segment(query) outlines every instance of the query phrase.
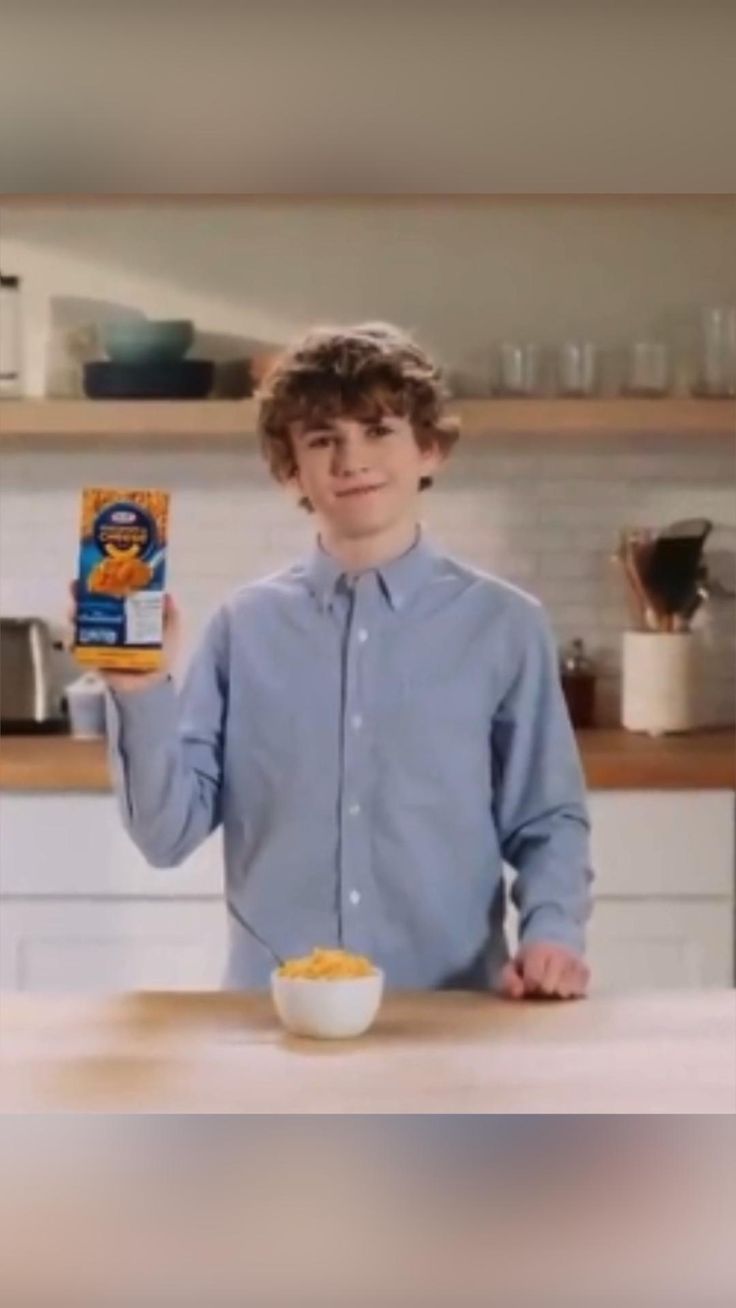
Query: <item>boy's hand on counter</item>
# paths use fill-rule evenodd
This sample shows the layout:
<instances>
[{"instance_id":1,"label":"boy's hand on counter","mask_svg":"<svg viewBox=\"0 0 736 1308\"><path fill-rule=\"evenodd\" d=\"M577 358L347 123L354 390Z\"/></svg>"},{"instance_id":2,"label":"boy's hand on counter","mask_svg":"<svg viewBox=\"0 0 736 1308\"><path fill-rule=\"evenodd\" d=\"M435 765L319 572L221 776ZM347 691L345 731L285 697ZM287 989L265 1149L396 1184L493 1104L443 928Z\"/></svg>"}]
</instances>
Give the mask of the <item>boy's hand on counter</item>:
<instances>
[{"instance_id":1,"label":"boy's hand on counter","mask_svg":"<svg viewBox=\"0 0 736 1308\"><path fill-rule=\"evenodd\" d=\"M164 598L164 628L161 668L151 672L114 672L103 669L97 669L100 676L110 689L123 693L142 691L168 678L174 665L180 637L180 615L173 598L167 594ZM70 623L74 627L76 609L77 582L72 582L70 588L73 602L68 615Z\"/></svg>"},{"instance_id":2,"label":"boy's hand on counter","mask_svg":"<svg viewBox=\"0 0 736 1308\"><path fill-rule=\"evenodd\" d=\"M583 958L567 947L552 943L534 942L520 947L515 957L506 964L501 971L497 987L503 996L512 999L520 999L532 996L565 999L583 998L586 994L590 975L589 970Z\"/></svg>"}]
</instances>

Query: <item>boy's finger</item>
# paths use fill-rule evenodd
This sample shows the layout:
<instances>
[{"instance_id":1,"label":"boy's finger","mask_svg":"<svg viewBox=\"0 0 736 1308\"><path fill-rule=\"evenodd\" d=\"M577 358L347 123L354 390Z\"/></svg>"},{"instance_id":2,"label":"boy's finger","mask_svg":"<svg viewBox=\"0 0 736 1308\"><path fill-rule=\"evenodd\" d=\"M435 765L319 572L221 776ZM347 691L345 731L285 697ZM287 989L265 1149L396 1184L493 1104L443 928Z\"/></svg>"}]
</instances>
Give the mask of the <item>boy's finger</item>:
<instances>
[{"instance_id":1,"label":"boy's finger","mask_svg":"<svg viewBox=\"0 0 736 1308\"><path fill-rule=\"evenodd\" d=\"M587 969L581 960L570 960L564 967L558 984L557 993L561 998L568 999L582 997L585 993L587 981Z\"/></svg>"},{"instance_id":2,"label":"boy's finger","mask_svg":"<svg viewBox=\"0 0 736 1308\"><path fill-rule=\"evenodd\" d=\"M164 643L168 656L173 657L181 639L181 617L179 609L171 596L167 595L165 599L164 610Z\"/></svg>"},{"instance_id":3,"label":"boy's finger","mask_svg":"<svg viewBox=\"0 0 736 1308\"><path fill-rule=\"evenodd\" d=\"M69 625L74 626L76 620L77 600L77 582L72 580L69 584L69 593L72 601L67 608L66 613L67 621Z\"/></svg>"},{"instance_id":4,"label":"boy's finger","mask_svg":"<svg viewBox=\"0 0 736 1308\"><path fill-rule=\"evenodd\" d=\"M518 960L518 966L522 976L526 993L533 994L543 991L546 955L537 948L532 947L528 952L522 952Z\"/></svg>"},{"instance_id":5,"label":"boy's finger","mask_svg":"<svg viewBox=\"0 0 736 1308\"><path fill-rule=\"evenodd\" d=\"M514 962L508 962L502 969L499 977L498 986L501 994L507 998L518 999L523 997L524 993L524 983L518 971Z\"/></svg>"},{"instance_id":6,"label":"boy's finger","mask_svg":"<svg viewBox=\"0 0 736 1308\"><path fill-rule=\"evenodd\" d=\"M563 977L570 960L563 955L554 954L547 957L544 966L541 984L542 994L553 995L560 993Z\"/></svg>"},{"instance_id":7,"label":"boy's finger","mask_svg":"<svg viewBox=\"0 0 736 1308\"><path fill-rule=\"evenodd\" d=\"M586 964L576 959L570 966L566 974L568 978L568 983L571 988L571 997L581 997L586 995L589 978L589 970Z\"/></svg>"},{"instance_id":8,"label":"boy's finger","mask_svg":"<svg viewBox=\"0 0 736 1308\"><path fill-rule=\"evenodd\" d=\"M559 997L565 999L575 998L578 993L578 987L579 983L577 969L574 964L568 963L563 970L558 983L556 992Z\"/></svg>"}]
</instances>

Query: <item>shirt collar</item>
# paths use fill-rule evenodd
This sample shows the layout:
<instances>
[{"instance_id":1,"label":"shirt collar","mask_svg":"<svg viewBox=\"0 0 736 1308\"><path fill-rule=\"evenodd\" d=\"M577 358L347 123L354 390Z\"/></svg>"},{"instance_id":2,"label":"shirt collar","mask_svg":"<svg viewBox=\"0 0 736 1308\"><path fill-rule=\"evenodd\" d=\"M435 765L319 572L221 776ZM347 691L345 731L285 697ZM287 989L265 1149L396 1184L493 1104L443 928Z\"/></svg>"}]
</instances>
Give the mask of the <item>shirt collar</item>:
<instances>
[{"instance_id":1,"label":"shirt collar","mask_svg":"<svg viewBox=\"0 0 736 1308\"><path fill-rule=\"evenodd\" d=\"M391 608L397 612L406 605L430 576L436 555L420 526L414 544L408 551L375 569L382 590ZM307 581L323 611L331 606L336 590L346 575L346 569L325 550L317 540L306 565Z\"/></svg>"}]
</instances>

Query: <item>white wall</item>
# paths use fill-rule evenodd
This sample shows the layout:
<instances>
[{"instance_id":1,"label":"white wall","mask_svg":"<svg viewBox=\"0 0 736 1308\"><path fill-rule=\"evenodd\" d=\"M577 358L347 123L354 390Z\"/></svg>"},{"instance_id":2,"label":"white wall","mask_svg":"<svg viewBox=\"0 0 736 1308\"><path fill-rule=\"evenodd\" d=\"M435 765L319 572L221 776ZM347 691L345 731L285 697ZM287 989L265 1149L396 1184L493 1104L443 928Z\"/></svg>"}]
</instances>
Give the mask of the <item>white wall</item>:
<instances>
[{"instance_id":1,"label":"white wall","mask_svg":"<svg viewBox=\"0 0 736 1308\"><path fill-rule=\"evenodd\" d=\"M399 0L366 4L358 0L209 0L205 3L101 4L96 0L53 5L4 0L0 173L5 191L297 191L480 192L484 191L713 192L734 190L733 124L736 112L733 60L736 14L730 0Z\"/></svg>"},{"instance_id":2,"label":"white wall","mask_svg":"<svg viewBox=\"0 0 736 1308\"><path fill-rule=\"evenodd\" d=\"M578 329L613 347L640 332L663 331L678 349L686 382L698 306L736 298L733 203L716 201L633 203L449 203L392 205L358 203L262 204L218 208L6 210L2 215L2 266L24 277L28 389L41 394L50 299L68 295L129 305L159 316L186 314L207 332L278 342L317 318L388 317L413 327L451 364L484 373L493 339L520 331L551 343ZM516 441L513 445L460 448L442 483L425 498L428 523L451 551L519 582L547 602L560 639L583 634L604 665L604 715L615 716L619 637L624 617L620 583L608 559L620 525L706 513L719 523L713 543L724 575L731 569L736 533L733 448L725 441L659 439L646 442ZM282 565L308 546L310 524L270 482L256 450L132 445L114 447L69 446L63 449L3 447L0 513L0 606L3 612L39 611L61 618L75 557L78 489L85 483L166 485L174 492L172 582L185 610L188 648L220 596L234 585ZM712 722L733 717L733 607L716 608L708 622L703 714Z\"/></svg>"},{"instance_id":3,"label":"white wall","mask_svg":"<svg viewBox=\"0 0 736 1308\"><path fill-rule=\"evenodd\" d=\"M27 324L28 390L43 394L43 367L50 298L91 298L90 317L115 302L159 316L191 315L203 331L278 342L317 319L389 318L414 328L452 365L468 366L487 381L492 342L517 333L551 343L582 332L612 348L644 333L665 334L684 360L681 381L687 381L687 357L695 347L700 306L736 299L736 198L646 203L624 197L621 201L483 201L251 203L238 206L15 209L0 207L3 266L23 274Z\"/></svg>"}]
</instances>

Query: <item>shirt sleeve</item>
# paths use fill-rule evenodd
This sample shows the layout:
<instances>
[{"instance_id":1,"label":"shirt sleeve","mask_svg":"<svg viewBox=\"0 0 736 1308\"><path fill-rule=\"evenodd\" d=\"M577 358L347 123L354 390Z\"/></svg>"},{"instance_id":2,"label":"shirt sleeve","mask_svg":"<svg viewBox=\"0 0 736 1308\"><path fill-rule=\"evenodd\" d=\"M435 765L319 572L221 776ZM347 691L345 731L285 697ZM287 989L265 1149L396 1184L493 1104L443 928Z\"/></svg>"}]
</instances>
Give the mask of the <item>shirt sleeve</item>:
<instances>
[{"instance_id":1,"label":"shirt sleeve","mask_svg":"<svg viewBox=\"0 0 736 1308\"><path fill-rule=\"evenodd\" d=\"M492 729L493 809L503 857L516 871L511 897L519 912L519 943L540 941L564 944L582 955L585 943L584 928L591 909L590 884L592 880L589 847L590 828L582 766L561 687L555 642L542 606L529 606L515 632L514 672L494 718Z\"/></svg>"},{"instance_id":2,"label":"shirt sleeve","mask_svg":"<svg viewBox=\"0 0 736 1308\"><path fill-rule=\"evenodd\" d=\"M180 696L171 677L139 692L108 692L107 708L109 755L114 786L124 826L148 861L156 867L177 866L221 823L223 731L227 695L226 656L226 625L222 611L211 622L194 657Z\"/></svg>"}]
</instances>

